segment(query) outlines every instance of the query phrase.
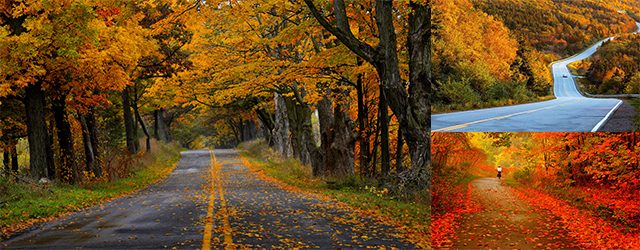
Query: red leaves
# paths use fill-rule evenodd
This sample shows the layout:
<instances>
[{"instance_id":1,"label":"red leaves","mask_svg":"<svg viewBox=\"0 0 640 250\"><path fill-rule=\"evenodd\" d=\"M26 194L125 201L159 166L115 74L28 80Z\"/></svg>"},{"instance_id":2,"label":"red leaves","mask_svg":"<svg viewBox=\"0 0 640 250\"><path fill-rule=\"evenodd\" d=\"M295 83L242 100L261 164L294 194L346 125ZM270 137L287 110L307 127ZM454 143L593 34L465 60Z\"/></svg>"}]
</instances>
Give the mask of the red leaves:
<instances>
[{"instance_id":1,"label":"red leaves","mask_svg":"<svg viewBox=\"0 0 640 250\"><path fill-rule=\"evenodd\" d=\"M518 195L529 203L538 207L546 209L550 211L561 218L567 229L570 230L570 236L578 240L583 247L591 248L604 249L618 248L623 249L640 249L640 241L638 241L639 234L637 230L631 233L622 232L608 222L597 217L593 217L584 212L569 205L565 202L557 199L544 193L531 189L525 189L524 192L516 191Z\"/></svg>"},{"instance_id":2,"label":"red leaves","mask_svg":"<svg viewBox=\"0 0 640 250\"><path fill-rule=\"evenodd\" d=\"M443 247L451 243L451 238L455 237L457 224L456 220L466 213L474 213L482 210L482 207L477 203L471 199L472 195L471 182L467 186L467 193L466 197L462 196L457 197L456 199L461 206L456 207L444 214L440 215L432 215L431 232L431 241L432 247ZM464 190L460 185L456 190Z\"/></svg>"}]
</instances>

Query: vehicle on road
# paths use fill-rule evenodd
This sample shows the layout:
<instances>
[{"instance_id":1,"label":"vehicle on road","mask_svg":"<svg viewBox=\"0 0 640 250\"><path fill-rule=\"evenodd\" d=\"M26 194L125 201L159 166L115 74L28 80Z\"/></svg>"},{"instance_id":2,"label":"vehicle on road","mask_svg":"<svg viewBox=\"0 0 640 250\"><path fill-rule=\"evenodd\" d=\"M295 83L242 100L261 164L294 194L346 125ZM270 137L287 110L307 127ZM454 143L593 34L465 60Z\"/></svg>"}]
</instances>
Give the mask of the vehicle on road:
<instances>
[{"instance_id":1,"label":"vehicle on road","mask_svg":"<svg viewBox=\"0 0 640 250\"><path fill-rule=\"evenodd\" d=\"M563 78L567 78L568 76L569 75L563 74Z\"/></svg>"}]
</instances>

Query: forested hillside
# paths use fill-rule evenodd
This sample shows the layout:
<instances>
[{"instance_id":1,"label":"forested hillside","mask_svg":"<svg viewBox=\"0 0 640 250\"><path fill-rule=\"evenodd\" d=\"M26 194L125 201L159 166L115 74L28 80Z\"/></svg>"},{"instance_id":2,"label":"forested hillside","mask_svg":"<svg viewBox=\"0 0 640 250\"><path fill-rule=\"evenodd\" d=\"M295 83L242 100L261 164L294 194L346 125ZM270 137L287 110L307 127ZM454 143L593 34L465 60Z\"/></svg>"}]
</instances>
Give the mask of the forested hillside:
<instances>
[{"instance_id":1,"label":"forested hillside","mask_svg":"<svg viewBox=\"0 0 640 250\"><path fill-rule=\"evenodd\" d=\"M640 7L637 1L613 1L577 0L573 1L545 0L527 1L505 0L463 0L449 1L439 0L433 2L432 30L434 43L432 51L433 73L438 92L432 109L437 112L495 106L532 101L551 94L552 82L547 64L555 60L578 52L601 39L618 34L624 34L638 29L632 17L637 17Z\"/></svg>"},{"instance_id":2,"label":"forested hillside","mask_svg":"<svg viewBox=\"0 0 640 250\"><path fill-rule=\"evenodd\" d=\"M432 31L433 47L432 58L434 79L438 88L438 93L436 97L435 110L444 109L465 109L483 106L484 102L501 103L522 102L535 99L537 95L542 96L549 94L551 83L549 72L543 60L544 56L527 45L521 44L516 40L511 31L498 20L475 8L471 2L466 0L452 1L439 0L433 2Z\"/></svg>"},{"instance_id":3,"label":"forested hillside","mask_svg":"<svg viewBox=\"0 0 640 250\"><path fill-rule=\"evenodd\" d=\"M640 93L640 35L636 34L634 35L630 34L617 37L616 39L604 43L602 47L588 60L585 66L590 65L588 69L586 77L588 85L589 93L602 94L636 94Z\"/></svg>"},{"instance_id":4,"label":"forested hillside","mask_svg":"<svg viewBox=\"0 0 640 250\"><path fill-rule=\"evenodd\" d=\"M547 0L527 1L505 0L475 0L474 3L476 7L491 15L496 17L512 30L519 40L525 41L543 53L550 53L565 56L578 52L594 42L603 38L636 30L634 20L616 7L629 6L628 9L633 9L631 3L626 4L622 2L608 4L604 1L586 0Z\"/></svg>"}]
</instances>

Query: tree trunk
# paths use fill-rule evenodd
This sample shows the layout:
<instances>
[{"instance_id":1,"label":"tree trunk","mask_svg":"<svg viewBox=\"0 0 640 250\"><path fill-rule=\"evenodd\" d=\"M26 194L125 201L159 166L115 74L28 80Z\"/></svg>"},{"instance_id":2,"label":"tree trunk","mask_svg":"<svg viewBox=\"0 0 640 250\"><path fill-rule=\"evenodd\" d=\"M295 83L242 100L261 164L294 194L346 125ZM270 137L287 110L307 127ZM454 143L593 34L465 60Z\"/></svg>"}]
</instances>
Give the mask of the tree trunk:
<instances>
[{"instance_id":1,"label":"tree trunk","mask_svg":"<svg viewBox=\"0 0 640 250\"><path fill-rule=\"evenodd\" d=\"M99 176L100 172L98 172L96 166L97 164L94 152L94 148L92 144L89 128L86 119L84 115L78 112L78 116L82 127L82 132L84 148L85 156L85 167L87 172L92 172L96 178Z\"/></svg>"},{"instance_id":2,"label":"tree trunk","mask_svg":"<svg viewBox=\"0 0 640 250\"><path fill-rule=\"evenodd\" d=\"M140 121L137 115L139 111L138 110L138 103L137 88L137 84L132 88L133 93L132 93L134 97L132 101L131 106L133 109L133 128L132 126L133 131L134 143L136 150L136 152L140 152L141 150L140 142L139 137L138 124Z\"/></svg>"},{"instance_id":3,"label":"tree trunk","mask_svg":"<svg viewBox=\"0 0 640 250\"><path fill-rule=\"evenodd\" d=\"M11 164L10 149L10 145L6 144L3 150L3 165L6 173L9 173L9 171L11 168Z\"/></svg>"},{"instance_id":4,"label":"tree trunk","mask_svg":"<svg viewBox=\"0 0 640 250\"><path fill-rule=\"evenodd\" d=\"M159 110L157 108L155 111L154 109L153 115L154 119L154 123L153 127L154 135L155 139L159 141L161 140L159 134L159 117L158 119L159 114Z\"/></svg>"},{"instance_id":5,"label":"tree trunk","mask_svg":"<svg viewBox=\"0 0 640 250\"><path fill-rule=\"evenodd\" d=\"M397 140L396 157L396 173L400 173L404 171L403 162L404 155L403 150L404 141L403 138L402 134L402 130L398 130Z\"/></svg>"},{"instance_id":6,"label":"tree trunk","mask_svg":"<svg viewBox=\"0 0 640 250\"><path fill-rule=\"evenodd\" d=\"M335 106L333 110L333 116L332 129L333 139L330 145L330 151L325 153L325 158L334 160L334 170L330 174L341 177L355 174L355 146L356 138L351 127L352 121L346 111L349 107L340 103L346 103L343 98L348 95L344 91L334 90L338 105Z\"/></svg>"},{"instance_id":7,"label":"tree trunk","mask_svg":"<svg viewBox=\"0 0 640 250\"><path fill-rule=\"evenodd\" d=\"M408 46L410 55L409 66L410 73L409 98L409 110L407 120L400 126L407 126L408 129L403 131L403 135L409 148L412 165L412 174L421 189L431 190L431 116L430 102L433 88L431 80L431 69L430 48L431 44L430 31L430 13L431 9L429 5L431 1L427 0L426 4L418 4L417 1L410 1L410 6L412 10L409 16L409 25Z\"/></svg>"},{"instance_id":8,"label":"tree trunk","mask_svg":"<svg viewBox=\"0 0 640 250\"><path fill-rule=\"evenodd\" d=\"M410 76L409 93L400 76L397 52L396 30L394 26L393 1L387 0L375 0L375 16L380 42L375 48L367 43L358 40L350 30L344 0L333 0L333 12L336 26L334 26L319 12L312 0L304 0L314 16L322 26L334 35L354 53L374 66L378 72L383 90L387 98L388 104L397 118L409 149L412 165L412 174L415 183L421 187L430 188L430 106L429 99L433 89L430 76L430 15L429 0L425 3L421 4L414 0L410 1L411 12L409 18L409 35L408 40L410 61L409 62Z\"/></svg>"},{"instance_id":9,"label":"tree trunk","mask_svg":"<svg viewBox=\"0 0 640 250\"><path fill-rule=\"evenodd\" d=\"M100 149L100 145L99 132L97 122L95 116L95 111L93 107L91 107L85 117L87 123L87 127L89 134L94 155L94 157L96 160L95 169L97 176L102 173L100 162L100 156L101 158L99 147Z\"/></svg>"},{"instance_id":10,"label":"tree trunk","mask_svg":"<svg viewBox=\"0 0 640 250\"><path fill-rule=\"evenodd\" d=\"M289 121L290 135L290 140L292 147L292 153L294 157L300 160L302 164L311 164L311 159L310 152L308 152L307 148L304 143L303 126L304 121L307 114L306 109L299 104L296 103L296 100L291 97L286 97L285 100L286 105L287 117Z\"/></svg>"},{"instance_id":11,"label":"tree trunk","mask_svg":"<svg viewBox=\"0 0 640 250\"><path fill-rule=\"evenodd\" d=\"M75 150L73 144L73 135L66 111L66 103L64 97L57 98L59 99L54 99L52 107L57 130L57 134L59 143L61 159L60 173L62 181L71 184L75 184L78 180L79 182L77 165L75 163Z\"/></svg>"},{"instance_id":12,"label":"tree trunk","mask_svg":"<svg viewBox=\"0 0 640 250\"><path fill-rule=\"evenodd\" d=\"M135 125L131 109L130 98L129 91L130 93L130 88L128 85L122 92L123 115L124 117L125 131L126 145L129 152L132 155L137 153L137 149L135 145L135 140L136 140L134 131L135 129Z\"/></svg>"},{"instance_id":13,"label":"tree trunk","mask_svg":"<svg viewBox=\"0 0 640 250\"><path fill-rule=\"evenodd\" d=\"M335 138L334 129L333 131L332 125L334 122L334 117L332 109L333 104L331 98L331 90L327 89L325 94L322 100L318 101L317 108L320 131L320 147L324 156L323 163L314 176L325 176L329 175L333 176L336 171L337 159L332 158L330 154L332 145Z\"/></svg>"},{"instance_id":14,"label":"tree trunk","mask_svg":"<svg viewBox=\"0 0 640 250\"><path fill-rule=\"evenodd\" d=\"M382 88L381 90L379 101L379 116L378 118L380 122L380 138L381 160L381 169L380 174L383 179L386 179L390 173L390 148L389 125L389 119L388 108L386 98L384 93L382 93Z\"/></svg>"},{"instance_id":15,"label":"tree trunk","mask_svg":"<svg viewBox=\"0 0 640 250\"><path fill-rule=\"evenodd\" d=\"M151 150L150 145L150 140L151 136L148 130L147 131L147 127L142 119L138 109L136 107L135 112L136 116L142 129L146 136L146 151L148 154Z\"/></svg>"},{"instance_id":16,"label":"tree trunk","mask_svg":"<svg viewBox=\"0 0 640 250\"><path fill-rule=\"evenodd\" d=\"M359 74L357 80L357 87L356 85L358 108L358 118L359 136L359 140L360 158L359 156L361 174L363 178L370 178L369 167L371 156L370 152L369 135L367 132L368 118L368 108L365 104L365 99L363 79L363 75ZM362 65L362 59L358 59L358 66Z\"/></svg>"},{"instance_id":17,"label":"tree trunk","mask_svg":"<svg viewBox=\"0 0 640 250\"><path fill-rule=\"evenodd\" d=\"M11 160L11 168L13 174L17 173L19 169L18 154L16 146L16 144L13 144L12 150L10 154Z\"/></svg>"},{"instance_id":18,"label":"tree trunk","mask_svg":"<svg viewBox=\"0 0 640 250\"><path fill-rule=\"evenodd\" d=\"M28 85L25 89L26 90L25 99L25 103L27 127L30 161L30 177L33 179L38 180L44 177L48 177L48 170L54 166L47 164L53 161L53 159L48 159L47 148L49 137L46 121L45 106L45 93L41 88L41 82L38 82L32 85Z\"/></svg>"},{"instance_id":19,"label":"tree trunk","mask_svg":"<svg viewBox=\"0 0 640 250\"><path fill-rule=\"evenodd\" d=\"M291 144L289 132L289 120L287 114L287 107L285 103L285 99L278 93L274 93L275 113L275 117L274 128L272 133L273 137L275 151L280 155L284 157L289 157L292 155L291 148Z\"/></svg>"},{"instance_id":20,"label":"tree trunk","mask_svg":"<svg viewBox=\"0 0 640 250\"><path fill-rule=\"evenodd\" d=\"M165 144L170 142L171 138L170 132L168 129L169 126L166 123L164 119L164 109L159 109L155 111L154 112L154 121L155 119L154 128L157 139L164 142Z\"/></svg>"},{"instance_id":21,"label":"tree trunk","mask_svg":"<svg viewBox=\"0 0 640 250\"><path fill-rule=\"evenodd\" d=\"M275 149L273 134L272 134L275 129L273 122L267 113L260 109L255 109L257 115L261 134L262 134L262 138L265 140L266 144Z\"/></svg>"},{"instance_id":22,"label":"tree trunk","mask_svg":"<svg viewBox=\"0 0 640 250\"><path fill-rule=\"evenodd\" d=\"M323 168L323 157L315 142L311 118L311 110L308 104L300 103L298 100L299 98L294 99L288 96L285 100L287 108L291 134L291 143L293 147L293 155L300 160L302 164L311 165L313 174L315 176L319 176Z\"/></svg>"}]
</instances>

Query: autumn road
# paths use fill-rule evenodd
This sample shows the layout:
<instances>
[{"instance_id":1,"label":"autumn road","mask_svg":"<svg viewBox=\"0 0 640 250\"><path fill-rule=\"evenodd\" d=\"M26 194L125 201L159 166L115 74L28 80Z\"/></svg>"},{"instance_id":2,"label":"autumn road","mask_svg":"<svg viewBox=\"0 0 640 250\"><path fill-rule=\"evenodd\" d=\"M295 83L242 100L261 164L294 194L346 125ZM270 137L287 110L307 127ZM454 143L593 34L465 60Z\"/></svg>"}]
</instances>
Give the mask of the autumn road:
<instances>
[{"instance_id":1,"label":"autumn road","mask_svg":"<svg viewBox=\"0 0 640 250\"><path fill-rule=\"evenodd\" d=\"M484 208L481 212L464 215L457 231L456 241L447 246L453 249L476 249L480 248L489 249L570 249L575 248L576 244L572 239L566 237L567 233L556 216L545 211L536 210L522 202L503 181L494 177L490 178L479 178L471 182L471 189L474 197Z\"/></svg>"},{"instance_id":2,"label":"autumn road","mask_svg":"<svg viewBox=\"0 0 640 250\"><path fill-rule=\"evenodd\" d=\"M567 65L575 61L583 60L595 53L604 40L583 52L553 64L552 68L555 100L519 105L433 115L431 124L433 132L509 132L513 131L532 132L597 132L622 102L614 99L587 98L578 91L575 81L569 72Z\"/></svg>"},{"instance_id":3,"label":"autumn road","mask_svg":"<svg viewBox=\"0 0 640 250\"><path fill-rule=\"evenodd\" d=\"M390 227L379 223L374 219L360 216L347 207L333 201L302 193L264 179L261 175L247 168L246 161L235 150L196 150L182 153L182 158L173 172L161 181L137 192L70 215L57 221L46 223L33 230L2 240L5 249L214 249L226 248L271 249L311 248L332 249L353 249L384 246L412 250L412 245L392 236L395 231Z\"/></svg>"}]
</instances>

